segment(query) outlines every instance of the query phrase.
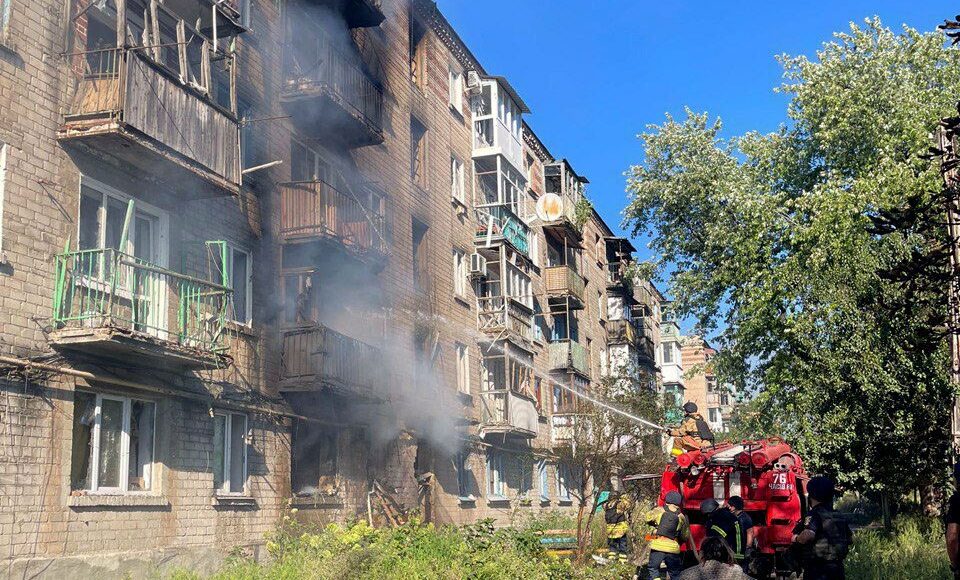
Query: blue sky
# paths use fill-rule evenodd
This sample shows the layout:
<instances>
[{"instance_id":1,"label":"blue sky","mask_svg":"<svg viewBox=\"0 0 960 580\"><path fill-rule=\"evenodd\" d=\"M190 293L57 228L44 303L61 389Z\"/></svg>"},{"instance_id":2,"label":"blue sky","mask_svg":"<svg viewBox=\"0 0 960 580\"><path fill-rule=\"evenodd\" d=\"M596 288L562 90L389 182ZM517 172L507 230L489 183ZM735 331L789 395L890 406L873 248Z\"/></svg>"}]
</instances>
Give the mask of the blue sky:
<instances>
[{"instance_id":1,"label":"blue sky","mask_svg":"<svg viewBox=\"0 0 960 580\"><path fill-rule=\"evenodd\" d=\"M619 231L620 214L626 202L624 171L643 157L637 137L649 123L661 123L666 112L682 116L684 106L723 117L727 136L750 130L773 131L785 119L786 97L772 93L782 80L775 54L813 54L835 31L848 29L849 23L877 14L887 26L898 28L904 23L926 31L960 11L960 2L941 0L863 0L806 2L761 1L537 0L438 0L439 7L489 73L506 76L533 111L527 120L555 156L568 158L576 170L591 180L589 195L608 223ZM640 258L651 256L643 240L636 241Z\"/></svg>"}]
</instances>

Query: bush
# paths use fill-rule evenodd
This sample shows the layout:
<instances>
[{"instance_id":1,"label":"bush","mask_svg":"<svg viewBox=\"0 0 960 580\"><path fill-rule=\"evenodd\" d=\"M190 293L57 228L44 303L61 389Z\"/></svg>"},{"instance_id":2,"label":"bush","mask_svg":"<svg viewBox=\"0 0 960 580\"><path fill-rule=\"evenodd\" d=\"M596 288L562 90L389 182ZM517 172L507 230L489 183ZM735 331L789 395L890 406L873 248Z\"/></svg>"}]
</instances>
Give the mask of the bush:
<instances>
[{"instance_id":1,"label":"bush","mask_svg":"<svg viewBox=\"0 0 960 580\"><path fill-rule=\"evenodd\" d=\"M893 534L888 534L880 530L861 530L855 534L854 542L846 562L847 577L853 579L896 578L925 579L951 578L944 540L943 524L937 519L919 516L903 517L895 519Z\"/></svg>"},{"instance_id":2,"label":"bush","mask_svg":"<svg viewBox=\"0 0 960 580\"><path fill-rule=\"evenodd\" d=\"M408 579L462 579L479 580L509 578L556 580L569 578L598 580L629 577L633 570L623 565L600 567L575 567L570 561L549 557L540 545L538 531L570 527L561 518L538 518L522 528L494 528L492 519L461 527L436 527L415 521L394 529L373 529L364 520L348 525L331 524L322 528L307 527L287 520L282 527L269 536L267 546L272 562L260 565L243 557L231 557L213 580L276 580L299 579L336 580L349 578ZM180 570L172 576L177 580L198 580L198 576Z\"/></svg>"}]
</instances>

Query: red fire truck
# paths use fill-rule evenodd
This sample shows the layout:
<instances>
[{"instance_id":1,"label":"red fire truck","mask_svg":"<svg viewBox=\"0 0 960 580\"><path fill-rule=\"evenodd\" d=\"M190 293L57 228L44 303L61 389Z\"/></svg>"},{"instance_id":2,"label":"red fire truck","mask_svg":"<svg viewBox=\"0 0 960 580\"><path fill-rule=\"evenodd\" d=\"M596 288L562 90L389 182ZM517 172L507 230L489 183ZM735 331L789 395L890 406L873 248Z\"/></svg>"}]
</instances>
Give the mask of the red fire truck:
<instances>
[{"instance_id":1,"label":"red fire truck","mask_svg":"<svg viewBox=\"0 0 960 580\"><path fill-rule=\"evenodd\" d=\"M757 441L744 441L738 444L722 443L703 451L689 451L678 456L663 472L658 503L662 506L667 492L678 491L683 495L683 511L690 519L692 535L698 547L704 537L706 516L700 511L700 503L707 498L715 498L722 506L727 498L738 495L743 498L746 510L754 520L757 542L756 557L758 577L764 577L775 571L779 577L787 575L792 566L787 555L793 531L802 516L806 475L800 458L787 443L779 439L768 439Z\"/></svg>"}]
</instances>

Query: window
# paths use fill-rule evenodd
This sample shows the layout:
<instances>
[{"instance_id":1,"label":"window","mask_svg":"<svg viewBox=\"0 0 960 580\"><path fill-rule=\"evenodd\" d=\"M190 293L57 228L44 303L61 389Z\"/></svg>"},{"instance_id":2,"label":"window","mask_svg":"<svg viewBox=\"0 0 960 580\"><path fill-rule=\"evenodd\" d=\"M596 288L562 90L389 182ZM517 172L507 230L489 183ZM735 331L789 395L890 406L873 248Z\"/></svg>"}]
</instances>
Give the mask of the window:
<instances>
[{"instance_id":1,"label":"window","mask_svg":"<svg viewBox=\"0 0 960 580\"><path fill-rule=\"evenodd\" d=\"M540 302L538 300L534 300L533 336L535 341L543 341L544 335L543 327L545 324L545 320Z\"/></svg>"},{"instance_id":2,"label":"window","mask_svg":"<svg viewBox=\"0 0 960 580\"><path fill-rule=\"evenodd\" d=\"M214 418L214 452L213 456L214 482L214 491L222 493L239 494L245 491L246 476L247 438L247 416L243 414L229 413L215 413Z\"/></svg>"},{"instance_id":3,"label":"window","mask_svg":"<svg viewBox=\"0 0 960 580\"><path fill-rule=\"evenodd\" d=\"M560 501L565 502L571 501L571 492L570 487L572 479L571 475L572 475L570 467L568 465L561 463L557 463L557 494Z\"/></svg>"},{"instance_id":4,"label":"window","mask_svg":"<svg viewBox=\"0 0 960 580\"><path fill-rule=\"evenodd\" d=\"M533 392L537 410L541 414L543 414L543 410L544 408L542 399L543 395L542 382L542 377L534 377L534 385Z\"/></svg>"},{"instance_id":5,"label":"window","mask_svg":"<svg viewBox=\"0 0 960 580\"><path fill-rule=\"evenodd\" d=\"M489 499L504 499L503 458L501 453L490 448L487 453L487 490Z\"/></svg>"},{"instance_id":6,"label":"window","mask_svg":"<svg viewBox=\"0 0 960 580\"><path fill-rule=\"evenodd\" d=\"M520 455L514 456L514 463L517 475L517 494L519 498L525 499L529 497L533 489L533 472L534 464L531 458Z\"/></svg>"},{"instance_id":7,"label":"window","mask_svg":"<svg viewBox=\"0 0 960 580\"><path fill-rule=\"evenodd\" d=\"M667 343L663 345L663 364L672 364L674 361L674 348L672 343Z\"/></svg>"},{"instance_id":8,"label":"window","mask_svg":"<svg viewBox=\"0 0 960 580\"><path fill-rule=\"evenodd\" d=\"M719 408L709 408L708 411L709 423L717 423L719 416Z\"/></svg>"},{"instance_id":9,"label":"window","mask_svg":"<svg viewBox=\"0 0 960 580\"><path fill-rule=\"evenodd\" d=\"M10 20L12 8L12 0L0 0L0 43L5 42L8 37Z\"/></svg>"},{"instance_id":10,"label":"window","mask_svg":"<svg viewBox=\"0 0 960 580\"><path fill-rule=\"evenodd\" d=\"M597 308L598 316L600 320L605 320L607 311L607 305L605 297L602 291L598 289L597 294Z\"/></svg>"},{"instance_id":11,"label":"window","mask_svg":"<svg viewBox=\"0 0 960 580\"><path fill-rule=\"evenodd\" d=\"M458 113L462 113L463 107L463 73L452 65L449 67L448 82L448 102L451 108Z\"/></svg>"},{"instance_id":12,"label":"window","mask_svg":"<svg viewBox=\"0 0 960 580\"><path fill-rule=\"evenodd\" d=\"M6 169L8 149L7 145L2 141L0 141L0 263L4 262L3 253L3 221L4 199L4 193L6 178ZM2 10L9 10L9 8L4 8L4 0L0 0L0 41L3 37Z\"/></svg>"},{"instance_id":13,"label":"window","mask_svg":"<svg viewBox=\"0 0 960 580\"><path fill-rule=\"evenodd\" d=\"M550 500L548 470L548 465L545 460L541 460L538 464L539 491L541 502L547 502Z\"/></svg>"},{"instance_id":14,"label":"window","mask_svg":"<svg viewBox=\"0 0 960 580\"><path fill-rule=\"evenodd\" d=\"M427 257L426 244L426 239L428 226L415 219L412 222L412 271L414 286L416 290L423 290L427 288L426 271L426 261Z\"/></svg>"},{"instance_id":15,"label":"window","mask_svg":"<svg viewBox=\"0 0 960 580\"><path fill-rule=\"evenodd\" d=\"M95 187L86 183L91 180L82 179L78 238L79 250L93 250L102 248L119 250L155 265L163 266L163 256L160 250L161 244L165 237L161 232L162 220L159 211L150 209L145 203L138 201L128 229L125 247L120 247L124 223L130 198L98 185Z\"/></svg>"},{"instance_id":16,"label":"window","mask_svg":"<svg viewBox=\"0 0 960 580\"><path fill-rule=\"evenodd\" d=\"M426 140L427 128L417 119L411 116L410 125L410 175L414 183L426 189L427 181L426 152Z\"/></svg>"},{"instance_id":17,"label":"window","mask_svg":"<svg viewBox=\"0 0 960 580\"><path fill-rule=\"evenodd\" d=\"M409 64L411 81L422 90L426 85L426 58L427 28L410 12L409 17Z\"/></svg>"},{"instance_id":18,"label":"window","mask_svg":"<svg viewBox=\"0 0 960 580\"><path fill-rule=\"evenodd\" d=\"M337 428L309 421L296 421L292 437L292 458L291 485L293 493L298 496L331 496L337 494L338 455L337 451L338 437Z\"/></svg>"},{"instance_id":19,"label":"window","mask_svg":"<svg viewBox=\"0 0 960 580\"><path fill-rule=\"evenodd\" d=\"M456 373L458 392L469 395L471 390L469 364L469 350L467 346L461 343L456 343L455 347L456 355Z\"/></svg>"},{"instance_id":20,"label":"window","mask_svg":"<svg viewBox=\"0 0 960 580\"><path fill-rule=\"evenodd\" d=\"M529 253L532 263L536 266L540 266L539 236L536 234L536 230L531 230L529 237Z\"/></svg>"},{"instance_id":21,"label":"window","mask_svg":"<svg viewBox=\"0 0 960 580\"><path fill-rule=\"evenodd\" d=\"M72 489L94 492L115 492L119 493L149 491L152 487L152 469L154 446L155 403L121 397L76 391L74 397L73 442L71 477Z\"/></svg>"},{"instance_id":22,"label":"window","mask_svg":"<svg viewBox=\"0 0 960 580\"><path fill-rule=\"evenodd\" d=\"M464 166L462 161L455 156L451 154L451 196L452 200L458 202L462 205L466 205L465 199L464 182Z\"/></svg>"},{"instance_id":23,"label":"window","mask_svg":"<svg viewBox=\"0 0 960 580\"><path fill-rule=\"evenodd\" d=\"M308 146L296 140L291 140L291 163L290 168L291 180L295 182L318 181L331 182L331 170L329 164L322 158L320 154Z\"/></svg>"},{"instance_id":24,"label":"window","mask_svg":"<svg viewBox=\"0 0 960 580\"><path fill-rule=\"evenodd\" d=\"M227 315L229 319L239 324L248 325L252 324L252 280L251 257L250 253L225 243L220 250L224 253L216 257L218 267L223 260L224 266L222 272L225 285L232 289L232 307L228 309Z\"/></svg>"},{"instance_id":25,"label":"window","mask_svg":"<svg viewBox=\"0 0 960 580\"><path fill-rule=\"evenodd\" d=\"M472 501L475 499L471 491L471 483L472 475L469 462L469 452L461 451L454 456L455 468L457 476L458 496L461 501Z\"/></svg>"},{"instance_id":26,"label":"window","mask_svg":"<svg viewBox=\"0 0 960 580\"><path fill-rule=\"evenodd\" d=\"M454 248L452 252L453 256L454 292L456 296L463 298L467 296L468 280L468 258L466 253L460 249Z\"/></svg>"}]
</instances>

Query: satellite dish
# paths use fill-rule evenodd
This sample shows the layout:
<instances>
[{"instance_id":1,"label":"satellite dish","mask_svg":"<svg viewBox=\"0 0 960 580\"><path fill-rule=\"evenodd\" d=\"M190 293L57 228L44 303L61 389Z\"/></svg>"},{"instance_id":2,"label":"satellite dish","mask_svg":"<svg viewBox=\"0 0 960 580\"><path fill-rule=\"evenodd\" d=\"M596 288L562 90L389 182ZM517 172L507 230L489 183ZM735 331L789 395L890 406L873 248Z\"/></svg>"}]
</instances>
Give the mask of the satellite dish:
<instances>
[{"instance_id":1,"label":"satellite dish","mask_svg":"<svg viewBox=\"0 0 960 580\"><path fill-rule=\"evenodd\" d=\"M537 200L535 210L538 218L545 222L551 222L560 219L564 214L564 200L558 195L554 193L546 193Z\"/></svg>"}]
</instances>

